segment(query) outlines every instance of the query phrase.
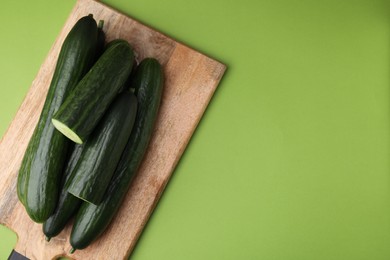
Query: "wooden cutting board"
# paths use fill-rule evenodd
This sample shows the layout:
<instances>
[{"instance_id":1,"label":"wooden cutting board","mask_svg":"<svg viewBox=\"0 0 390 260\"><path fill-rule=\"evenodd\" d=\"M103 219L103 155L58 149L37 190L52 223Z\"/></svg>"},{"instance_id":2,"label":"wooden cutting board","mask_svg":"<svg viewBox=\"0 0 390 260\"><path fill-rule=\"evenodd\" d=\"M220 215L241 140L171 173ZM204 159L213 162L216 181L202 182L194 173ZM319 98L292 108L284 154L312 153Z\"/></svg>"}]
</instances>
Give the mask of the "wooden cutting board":
<instances>
[{"instance_id":1,"label":"wooden cutting board","mask_svg":"<svg viewBox=\"0 0 390 260\"><path fill-rule=\"evenodd\" d=\"M0 222L16 232L18 239L15 250L29 258L42 260L65 256L77 259L126 259L134 248L135 244L158 201L168 181L198 124L227 66L200 53L113 9L93 0L78 0L58 37L48 54L17 113L0 143ZM42 225L31 221L17 198L16 187L17 174L24 153L40 114L62 42L71 28L79 18L90 13L94 14L96 20L105 20L104 27L108 41L117 38L127 39L134 48L138 62L145 57L156 57L163 65L166 78L161 106L153 135L146 155L117 216L104 234L86 249L77 251L72 256L67 255L70 249L69 238L71 222L62 233L49 242L45 241L42 231Z\"/></svg>"}]
</instances>

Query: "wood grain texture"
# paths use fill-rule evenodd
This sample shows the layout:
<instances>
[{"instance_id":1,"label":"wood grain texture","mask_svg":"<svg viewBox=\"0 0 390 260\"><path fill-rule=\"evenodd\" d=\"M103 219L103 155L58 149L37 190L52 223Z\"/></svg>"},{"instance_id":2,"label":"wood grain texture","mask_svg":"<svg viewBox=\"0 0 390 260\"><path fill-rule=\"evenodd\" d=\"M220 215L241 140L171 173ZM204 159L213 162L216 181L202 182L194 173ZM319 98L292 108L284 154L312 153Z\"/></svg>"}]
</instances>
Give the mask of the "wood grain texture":
<instances>
[{"instance_id":1,"label":"wood grain texture","mask_svg":"<svg viewBox=\"0 0 390 260\"><path fill-rule=\"evenodd\" d=\"M134 248L135 244L159 199L205 110L226 68L224 65L170 38L115 10L93 0L78 0L63 28L48 54L17 113L0 143L0 211L0 222L15 231L19 237L15 250L31 259L51 259L61 256L66 256L70 248L69 237L71 223L56 237L49 242L45 242L41 225L31 221L17 198L16 187L17 174L24 153L40 114L62 42L71 28L80 17L93 13L95 20L105 20L104 30L108 41L117 38L126 39L134 48L138 62L146 57L155 57L164 65L165 81L162 101L154 132L148 150L121 208L106 232L102 236L86 249L77 251L71 257L77 259L126 259Z\"/></svg>"}]
</instances>

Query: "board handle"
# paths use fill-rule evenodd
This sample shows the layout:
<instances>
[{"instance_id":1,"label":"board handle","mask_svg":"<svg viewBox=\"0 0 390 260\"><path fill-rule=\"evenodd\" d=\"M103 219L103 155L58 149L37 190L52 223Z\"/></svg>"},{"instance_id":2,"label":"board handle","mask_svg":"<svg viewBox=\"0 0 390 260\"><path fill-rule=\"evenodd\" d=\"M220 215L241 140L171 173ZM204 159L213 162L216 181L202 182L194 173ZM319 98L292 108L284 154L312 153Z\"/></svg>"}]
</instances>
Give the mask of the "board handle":
<instances>
[{"instance_id":1,"label":"board handle","mask_svg":"<svg viewBox=\"0 0 390 260\"><path fill-rule=\"evenodd\" d=\"M9 254L8 260L30 260L30 259L21 254L14 250L13 249L10 255Z\"/></svg>"}]
</instances>

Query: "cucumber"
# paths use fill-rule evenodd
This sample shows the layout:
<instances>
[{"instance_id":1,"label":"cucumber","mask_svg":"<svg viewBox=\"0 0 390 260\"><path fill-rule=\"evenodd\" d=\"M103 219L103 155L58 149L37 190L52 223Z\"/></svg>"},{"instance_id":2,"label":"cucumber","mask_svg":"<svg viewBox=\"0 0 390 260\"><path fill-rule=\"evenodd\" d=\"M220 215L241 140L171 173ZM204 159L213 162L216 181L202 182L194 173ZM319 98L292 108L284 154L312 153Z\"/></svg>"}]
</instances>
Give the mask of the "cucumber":
<instances>
[{"instance_id":1,"label":"cucumber","mask_svg":"<svg viewBox=\"0 0 390 260\"><path fill-rule=\"evenodd\" d=\"M66 191L65 184L69 178L78 161L82 151L84 145L73 144L69 158L67 161L67 165L63 174L63 178L61 186L61 190L55 211L43 224L42 229L46 240L50 241L51 237L57 236L63 229L69 220L81 205L81 200ZM96 61L104 51L105 39L105 34L103 30L104 21L100 20L98 24L97 47L95 57Z\"/></svg>"},{"instance_id":2,"label":"cucumber","mask_svg":"<svg viewBox=\"0 0 390 260\"><path fill-rule=\"evenodd\" d=\"M42 228L45 235L46 240L49 241L53 237L59 234L65 226L68 221L81 205L81 200L78 198L67 192L66 188L64 187L76 165L79 159L83 149L83 145L75 144L72 152L69 158L64 174L62 182L62 187L57 206L54 212L43 224Z\"/></svg>"},{"instance_id":3,"label":"cucumber","mask_svg":"<svg viewBox=\"0 0 390 260\"><path fill-rule=\"evenodd\" d=\"M99 204L103 197L107 188L123 151L131 133L137 110L137 100L134 94L128 91L124 91L117 96L110 106L94 131L84 144L84 148L79 161L72 173L69 183L66 184L68 192L77 197L90 203Z\"/></svg>"},{"instance_id":4,"label":"cucumber","mask_svg":"<svg viewBox=\"0 0 390 260\"><path fill-rule=\"evenodd\" d=\"M54 115L52 121L55 127L66 136L73 141L80 144L84 142L94 129L112 101L122 88L132 69L134 58L133 50L126 40L116 40L115 43L109 45L102 55L86 75L69 95L59 109Z\"/></svg>"},{"instance_id":5,"label":"cucumber","mask_svg":"<svg viewBox=\"0 0 390 260\"><path fill-rule=\"evenodd\" d=\"M59 191L58 187L60 183L68 148L68 144L72 143L52 126L51 119L54 113L58 110L64 99L91 67L95 59L97 39L97 25L91 14L78 20L67 36L62 45L53 76L39 120L27 147L19 172L17 187L18 196L25 207L28 214L32 220L39 223L45 221L53 212L56 206Z\"/></svg>"},{"instance_id":6,"label":"cucumber","mask_svg":"<svg viewBox=\"0 0 390 260\"><path fill-rule=\"evenodd\" d=\"M107 191L102 201L99 205L95 205L83 202L79 210L76 215L70 238L70 242L72 246L71 253L78 249L83 249L103 233L117 212L127 192L131 182L143 158L153 131L156 118L159 109L163 86L163 75L161 67L157 60L149 58L141 62L135 73L134 80L130 88L135 88L135 93L138 100L138 109L136 118L131 135L119 162Z\"/></svg>"}]
</instances>

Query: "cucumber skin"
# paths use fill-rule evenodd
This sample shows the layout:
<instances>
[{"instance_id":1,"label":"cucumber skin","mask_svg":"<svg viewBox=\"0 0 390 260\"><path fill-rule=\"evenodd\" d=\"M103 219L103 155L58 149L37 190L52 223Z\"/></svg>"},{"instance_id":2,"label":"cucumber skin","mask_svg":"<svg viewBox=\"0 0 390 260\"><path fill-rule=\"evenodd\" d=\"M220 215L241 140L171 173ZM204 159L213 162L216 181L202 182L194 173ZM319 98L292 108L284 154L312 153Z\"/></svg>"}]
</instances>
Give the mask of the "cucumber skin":
<instances>
[{"instance_id":1,"label":"cucumber skin","mask_svg":"<svg viewBox=\"0 0 390 260\"><path fill-rule=\"evenodd\" d=\"M58 109L68 94L91 67L94 61L95 57L97 37L97 25L91 14L78 20L65 39L59 55L54 73L38 123L31 138L25 153L19 172L17 188L18 196L25 207L28 214L33 221L40 223L46 220L52 213L56 206L58 195L58 187L61 181L61 177L69 144L69 140L56 130L51 123L51 117Z\"/></svg>"},{"instance_id":2,"label":"cucumber skin","mask_svg":"<svg viewBox=\"0 0 390 260\"><path fill-rule=\"evenodd\" d=\"M83 202L76 216L70 237L70 243L74 249L82 249L86 247L104 232L119 209L135 174L138 169L146 151L154 128L154 124L159 110L163 86L163 75L161 66L156 59L149 58L142 61L136 71L134 79L131 88L135 87L138 103L138 108L137 115L132 132L122 155L110 184L103 200L98 206L88 203Z\"/></svg>"},{"instance_id":3,"label":"cucumber skin","mask_svg":"<svg viewBox=\"0 0 390 260\"><path fill-rule=\"evenodd\" d=\"M53 118L67 126L80 137L83 143L94 129L112 101L122 88L132 69L134 61L134 54L131 46L124 40L115 40L114 44L109 43L107 48L91 69L80 82L66 99L57 112L54 114Z\"/></svg>"},{"instance_id":4,"label":"cucumber skin","mask_svg":"<svg viewBox=\"0 0 390 260\"><path fill-rule=\"evenodd\" d=\"M134 94L128 91L124 91L115 98L94 131L84 144L84 148L81 157L72 173L70 180L66 185L68 192L88 202L96 205L100 203L110 182L113 174L133 128L137 110L137 99Z\"/></svg>"},{"instance_id":5,"label":"cucumber skin","mask_svg":"<svg viewBox=\"0 0 390 260\"><path fill-rule=\"evenodd\" d=\"M54 212L43 224L42 229L48 241L52 237L53 237L59 234L63 229L68 221L77 210L80 206L82 201L78 198L67 192L66 188L64 187L76 165L79 159L83 149L83 145L79 145L75 144L72 152L69 158L64 174L61 187L62 186L58 201L57 206Z\"/></svg>"}]
</instances>

